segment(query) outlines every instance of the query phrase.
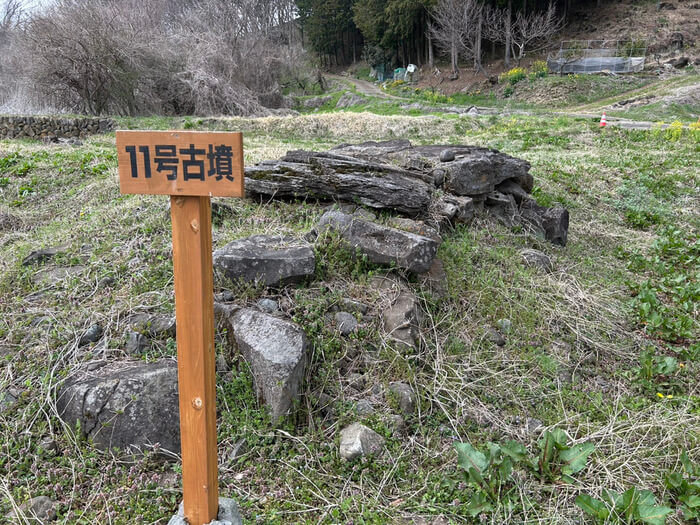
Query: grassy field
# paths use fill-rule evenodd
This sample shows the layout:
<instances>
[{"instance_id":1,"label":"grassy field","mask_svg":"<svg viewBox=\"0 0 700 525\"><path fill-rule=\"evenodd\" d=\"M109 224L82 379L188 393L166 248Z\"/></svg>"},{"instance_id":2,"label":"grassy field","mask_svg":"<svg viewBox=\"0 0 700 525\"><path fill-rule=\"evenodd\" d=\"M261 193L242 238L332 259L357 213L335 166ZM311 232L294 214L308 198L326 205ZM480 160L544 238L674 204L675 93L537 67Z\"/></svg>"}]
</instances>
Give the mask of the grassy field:
<instances>
[{"instance_id":1,"label":"grassy field","mask_svg":"<svg viewBox=\"0 0 700 525\"><path fill-rule=\"evenodd\" d=\"M293 148L325 149L341 142L406 138L418 143L468 143L496 148L532 162L537 200L543 205L564 204L572 213L568 246L560 248L482 218L445 234L439 254L448 275L448 297L439 300L413 282L426 313L420 350L409 354L388 342L381 330L381 297L370 285L371 277L387 271L355 261L333 241L319 245L316 282L281 292L235 288L242 304L266 295L280 300L286 315L304 327L314 347L297 417L274 429L265 410L257 406L245 364L235 355L226 355L232 371L218 375L220 493L236 499L248 523L594 523L574 500L603 513L594 501L613 491L649 490L670 523L691 523L697 509L700 430L700 278L700 129L677 128L647 131L601 130L591 120L520 115L472 118L342 113L256 119L124 119L122 127L162 129L177 127L244 130L247 164L276 157ZM35 141L0 141L0 395L11 388L19 400L0 414L0 518L32 496L45 495L58 502L58 523L166 524L181 498L179 465L151 455L135 459L97 451L57 419L53 392L71 367L100 358L123 359L125 318L131 311L174 312L169 216L166 197L118 195L114 134L87 138L81 146L47 146ZM224 200L235 212L214 226L214 247L253 233L305 233L323 212L323 204ZM409 382L420 397L418 412L407 419L405 435L394 433L387 416L396 410L393 400L375 399L376 413L361 418L355 411L356 400L370 396L373 387L398 380ZM347 464L338 457L338 430L360 420L387 438L386 451L374 458ZM349 339L340 338L327 321L327 311L343 297L357 298L372 306L364 328ZM555 271L545 274L523 265L519 251L529 246L544 251L553 259ZM642 513L628 519L621 505L606 523L657 523L648 493L641 493ZM20 265L31 250L65 244L65 253L41 267ZM95 321L105 327L105 345L77 348L75 340ZM38 270L70 266L74 271L51 285L37 276ZM340 373L349 362L365 376L359 391ZM143 359L175 356L174 340L155 346ZM487 334L509 319L505 346L496 346ZM322 394L335 400L334 416L320 409ZM482 465L480 476L465 470L468 458ZM231 448L245 439L244 454L231 460ZM106 276L114 280L110 287L97 286Z\"/></svg>"}]
</instances>

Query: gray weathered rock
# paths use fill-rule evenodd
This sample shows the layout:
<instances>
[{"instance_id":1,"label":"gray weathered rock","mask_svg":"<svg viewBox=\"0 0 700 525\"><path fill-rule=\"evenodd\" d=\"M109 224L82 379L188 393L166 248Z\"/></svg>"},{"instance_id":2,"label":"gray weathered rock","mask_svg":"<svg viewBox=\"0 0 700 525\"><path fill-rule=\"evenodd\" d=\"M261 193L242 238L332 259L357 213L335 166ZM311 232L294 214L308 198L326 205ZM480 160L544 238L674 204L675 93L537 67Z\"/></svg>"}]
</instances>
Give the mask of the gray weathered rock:
<instances>
[{"instance_id":1,"label":"gray weathered rock","mask_svg":"<svg viewBox=\"0 0 700 525\"><path fill-rule=\"evenodd\" d=\"M535 234L540 236L555 244L565 246L568 238L569 218L569 212L563 207L545 208L538 205L532 199L524 201L520 207L520 214L524 222L532 228Z\"/></svg>"},{"instance_id":2,"label":"gray weathered rock","mask_svg":"<svg viewBox=\"0 0 700 525\"><path fill-rule=\"evenodd\" d=\"M336 109L342 109L366 103L366 99L356 93L346 92L339 99L336 105Z\"/></svg>"},{"instance_id":3,"label":"gray weathered rock","mask_svg":"<svg viewBox=\"0 0 700 525\"><path fill-rule=\"evenodd\" d=\"M148 349L149 345L148 339L142 334L133 330L127 329L127 342L125 348L125 352L130 355L137 355L141 354Z\"/></svg>"},{"instance_id":4,"label":"gray weathered rock","mask_svg":"<svg viewBox=\"0 0 700 525\"><path fill-rule=\"evenodd\" d=\"M418 300L415 295L407 291L401 291L398 296L390 308L383 312L383 318L384 328L390 338L399 343L413 349L417 348L419 344L419 326L422 319L422 311Z\"/></svg>"},{"instance_id":5,"label":"gray weathered rock","mask_svg":"<svg viewBox=\"0 0 700 525\"><path fill-rule=\"evenodd\" d=\"M436 258L427 272L419 275L421 285L429 291L434 297L441 298L445 297L447 294L447 276L442 262L440 259Z\"/></svg>"},{"instance_id":6,"label":"gray weathered rock","mask_svg":"<svg viewBox=\"0 0 700 525\"><path fill-rule=\"evenodd\" d=\"M240 280L275 287L293 283L300 282L314 274L315 268L315 257L311 246L308 242L291 237L262 235L254 236L234 241L215 251L213 255L214 268L233 281Z\"/></svg>"},{"instance_id":7,"label":"gray weathered rock","mask_svg":"<svg viewBox=\"0 0 700 525\"><path fill-rule=\"evenodd\" d=\"M385 442L384 438L369 428L359 423L354 423L340 431L340 446L339 451L341 458L349 461L359 457L378 453L383 447Z\"/></svg>"},{"instance_id":8,"label":"gray weathered rock","mask_svg":"<svg viewBox=\"0 0 700 525\"><path fill-rule=\"evenodd\" d=\"M389 390L395 397L399 404L399 408L404 414L409 415L414 413L416 409L416 400L415 395L411 387L407 383L401 382L392 382L389 386Z\"/></svg>"},{"instance_id":9,"label":"gray weathered rock","mask_svg":"<svg viewBox=\"0 0 700 525\"><path fill-rule=\"evenodd\" d=\"M357 249L373 263L397 266L414 272L421 273L427 271L430 267L437 251L439 244L436 240L393 228L387 227L339 212L328 212L320 218L317 228L320 232L327 230L336 231L351 247Z\"/></svg>"},{"instance_id":10,"label":"gray weathered rock","mask_svg":"<svg viewBox=\"0 0 700 525\"><path fill-rule=\"evenodd\" d=\"M314 97L303 100L299 103L301 107L316 109L331 101L333 97L331 94L326 96L322 96Z\"/></svg>"},{"instance_id":11,"label":"gray weathered rock","mask_svg":"<svg viewBox=\"0 0 700 525\"><path fill-rule=\"evenodd\" d=\"M341 335L347 336L354 332L357 327L358 323L355 317L351 313L345 312L337 312L334 317L336 326Z\"/></svg>"},{"instance_id":12,"label":"gray weathered rock","mask_svg":"<svg viewBox=\"0 0 700 525\"><path fill-rule=\"evenodd\" d=\"M31 499L19 506L21 513L19 515L13 510L7 516L11 523L39 523L43 524L55 520L57 513L56 509L57 503L46 496L38 496ZM26 517L26 521L21 519L21 516Z\"/></svg>"},{"instance_id":13,"label":"gray weathered rock","mask_svg":"<svg viewBox=\"0 0 700 525\"><path fill-rule=\"evenodd\" d=\"M246 193L251 196L259 195L280 198L296 197L305 198L314 197L322 199L356 202L376 209L392 209L408 215L416 215L427 211L431 199L432 185L423 180L420 173L414 173L386 163L371 162L334 152L291 151L279 161L266 161L246 169Z\"/></svg>"},{"instance_id":14,"label":"gray weathered rock","mask_svg":"<svg viewBox=\"0 0 700 525\"><path fill-rule=\"evenodd\" d=\"M387 221L387 225L394 228L432 239L439 243L442 243L442 238L437 230L424 222L403 217L392 217Z\"/></svg>"},{"instance_id":15,"label":"gray weathered rock","mask_svg":"<svg viewBox=\"0 0 700 525\"><path fill-rule=\"evenodd\" d=\"M487 339L498 346L504 346L506 343L506 339L501 333L494 329L490 329L486 335Z\"/></svg>"},{"instance_id":16,"label":"gray weathered rock","mask_svg":"<svg viewBox=\"0 0 700 525\"><path fill-rule=\"evenodd\" d=\"M537 268L546 272L551 272L553 269L553 265L551 259L544 253L538 250L532 249L523 249L520 253L526 265Z\"/></svg>"},{"instance_id":17,"label":"gray weathered rock","mask_svg":"<svg viewBox=\"0 0 700 525\"><path fill-rule=\"evenodd\" d=\"M308 342L304 332L295 324L249 308L237 310L230 319L231 328L238 348L250 366L256 393L270 408L272 420L276 422L285 415L299 394L304 375Z\"/></svg>"},{"instance_id":18,"label":"gray weathered rock","mask_svg":"<svg viewBox=\"0 0 700 525\"><path fill-rule=\"evenodd\" d=\"M256 302L258 307L261 311L270 314L276 313L279 309L279 304L275 301L271 299L267 298L263 298Z\"/></svg>"},{"instance_id":19,"label":"gray weathered rock","mask_svg":"<svg viewBox=\"0 0 700 525\"><path fill-rule=\"evenodd\" d=\"M90 343L97 342L102 336L103 330L100 324L95 323L88 328L83 334L80 338L78 342L78 346L84 346Z\"/></svg>"},{"instance_id":20,"label":"gray weathered rock","mask_svg":"<svg viewBox=\"0 0 700 525\"><path fill-rule=\"evenodd\" d=\"M361 302L354 299L348 298L341 298L339 307L346 311L352 313L358 313L363 314L367 313L368 309L367 305Z\"/></svg>"},{"instance_id":21,"label":"gray weathered rock","mask_svg":"<svg viewBox=\"0 0 700 525\"><path fill-rule=\"evenodd\" d=\"M52 258L57 255L64 253L67 249L66 245L60 247L56 247L37 250L31 252L22 262L22 266L27 266L40 263Z\"/></svg>"},{"instance_id":22,"label":"gray weathered rock","mask_svg":"<svg viewBox=\"0 0 700 525\"><path fill-rule=\"evenodd\" d=\"M475 208L473 199L469 197L464 196L444 195L442 199L443 206L447 205L454 207L454 215L450 216L449 220L459 224L469 224L475 216Z\"/></svg>"},{"instance_id":23,"label":"gray weathered rock","mask_svg":"<svg viewBox=\"0 0 700 525\"><path fill-rule=\"evenodd\" d=\"M361 399L356 403L355 408L357 415L361 417L365 417L371 415L375 412L374 408L372 404L369 400L365 399Z\"/></svg>"},{"instance_id":24,"label":"gray weathered rock","mask_svg":"<svg viewBox=\"0 0 700 525\"><path fill-rule=\"evenodd\" d=\"M0 392L0 415L9 411L13 407L17 400L16 396L10 392L6 390Z\"/></svg>"},{"instance_id":25,"label":"gray weathered rock","mask_svg":"<svg viewBox=\"0 0 700 525\"><path fill-rule=\"evenodd\" d=\"M156 339L163 339L176 336L176 320L175 316L164 314L135 313L128 317L127 322L132 330L151 338Z\"/></svg>"},{"instance_id":26,"label":"gray weathered rock","mask_svg":"<svg viewBox=\"0 0 700 525\"><path fill-rule=\"evenodd\" d=\"M85 266L72 266L70 267L63 267L47 268L36 273L33 278L34 282L39 285L51 286L59 284L73 278L77 277L85 271Z\"/></svg>"},{"instance_id":27,"label":"gray weathered rock","mask_svg":"<svg viewBox=\"0 0 700 525\"><path fill-rule=\"evenodd\" d=\"M440 162L450 162L455 160L456 156L455 151L451 149L447 148L440 152L439 158Z\"/></svg>"},{"instance_id":28,"label":"gray weathered rock","mask_svg":"<svg viewBox=\"0 0 700 525\"><path fill-rule=\"evenodd\" d=\"M521 219L516 202L513 196L494 191L487 195L484 204L486 211L494 217L500 222L506 226L511 227L520 223Z\"/></svg>"},{"instance_id":29,"label":"gray weathered rock","mask_svg":"<svg viewBox=\"0 0 700 525\"><path fill-rule=\"evenodd\" d=\"M235 501L229 498L219 497L219 506L217 518L205 525L242 525L243 523L238 507ZM178 513L169 520L168 525L188 525L189 523L185 518L184 506L182 502L178 508Z\"/></svg>"},{"instance_id":30,"label":"gray weathered rock","mask_svg":"<svg viewBox=\"0 0 700 525\"><path fill-rule=\"evenodd\" d=\"M176 453L180 451L178 394L177 385L177 363L171 360L164 360L153 363L131 362L114 362L92 370L81 369L68 378L58 393L57 406L59 414L64 421L73 428L80 421L80 431L100 449L142 450L147 446L159 443L161 448Z\"/></svg>"}]
</instances>

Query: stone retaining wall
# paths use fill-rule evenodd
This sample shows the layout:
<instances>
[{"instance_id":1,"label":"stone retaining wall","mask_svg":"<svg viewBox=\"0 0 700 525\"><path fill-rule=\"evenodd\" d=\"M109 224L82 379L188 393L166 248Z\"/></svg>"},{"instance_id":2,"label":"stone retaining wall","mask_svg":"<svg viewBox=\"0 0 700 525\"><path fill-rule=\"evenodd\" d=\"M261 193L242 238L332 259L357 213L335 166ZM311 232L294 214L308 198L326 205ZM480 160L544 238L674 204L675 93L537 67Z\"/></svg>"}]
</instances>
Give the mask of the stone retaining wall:
<instances>
[{"instance_id":1,"label":"stone retaining wall","mask_svg":"<svg viewBox=\"0 0 700 525\"><path fill-rule=\"evenodd\" d=\"M112 119L102 118L69 118L34 116L0 116L0 139L13 138L31 138L35 139L48 138L60 138L83 137L88 135L107 132L115 129L116 123Z\"/></svg>"}]
</instances>

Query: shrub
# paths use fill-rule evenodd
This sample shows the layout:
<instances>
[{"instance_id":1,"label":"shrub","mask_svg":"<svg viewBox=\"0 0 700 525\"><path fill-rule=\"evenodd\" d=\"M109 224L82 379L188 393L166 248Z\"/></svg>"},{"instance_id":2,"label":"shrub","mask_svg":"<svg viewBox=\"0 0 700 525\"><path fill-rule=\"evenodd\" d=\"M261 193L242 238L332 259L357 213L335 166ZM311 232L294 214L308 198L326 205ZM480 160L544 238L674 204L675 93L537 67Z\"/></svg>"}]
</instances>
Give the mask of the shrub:
<instances>
[{"instance_id":1,"label":"shrub","mask_svg":"<svg viewBox=\"0 0 700 525\"><path fill-rule=\"evenodd\" d=\"M508 71L503 73L499 77L499 82L503 83L507 82L511 85L514 85L526 78L527 74L526 69L519 67L515 67Z\"/></svg>"},{"instance_id":2,"label":"shrub","mask_svg":"<svg viewBox=\"0 0 700 525\"><path fill-rule=\"evenodd\" d=\"M542 60L540 60L533 62L530 68L529 79L543 78L547 76L549 72L548 66L546 61Z\"/></svg>"}]
</instances>

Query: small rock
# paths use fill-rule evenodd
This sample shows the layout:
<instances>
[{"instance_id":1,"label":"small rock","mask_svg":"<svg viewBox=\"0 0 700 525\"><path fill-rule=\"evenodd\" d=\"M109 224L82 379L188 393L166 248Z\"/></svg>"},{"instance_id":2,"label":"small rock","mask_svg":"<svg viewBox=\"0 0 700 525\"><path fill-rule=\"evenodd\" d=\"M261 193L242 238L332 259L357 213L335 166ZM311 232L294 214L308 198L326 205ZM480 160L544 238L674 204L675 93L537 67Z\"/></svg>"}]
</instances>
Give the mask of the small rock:
<instances>
[{"instance_id":1,"label":"small rock","mask_svg":"<svg viewBox=\"0 0 700 525\"><path fill-rule=\"evenodd\" d=\"M113 276L107 276L100 279L97 284L98 289L102 289L113 286L115 284L115 280Z\"/></svg>"},{"instance_id":2,"label":"small rock","mask_svg":"<svg viewBox=\"0 0 700 525\"><path fill-rule=\"evenodd\" d=\"M525 429L528 434L538 434L544 426L543 422L538 419L534 418L528 418L526 422Z\"/></svg>"},{"instance_id":3,"label":"small rock","mask_svg":"<svg viewBox=\"0 0 700 525\"><path fill-rule=\"evenodd\" d=\"M81 337L78 342L78 346L84 346L90 343L97 342L101 337L103 333L102 327L98 324L92 324L87 330Z\"/></svg>"},{"instance_id":4,"label":"small rock","mask_svg":"<svg viewBox=\"0 0 700 525\"><path fill-rule=\"evenodd\" d=\"M341 335L347 336L354 332L358 325L357 321L353 315L347 312L337 312L335 315L335 320L336 326Z\"/></svg>"},{"instance_id":5,"label":"small rock","mask_svg":"<svg viewBox=\"0 0 700 525\"><path fill-rule=\"evenodd\" d=\"M503 335L499 332L490 328L487 334L487 339L497 346L503 346L506 344L506 340Z\"/></svg>"},{"instance_id":6,"label":"small rock","mask_svg":"<svg viewBox=\"0 0 700 525\"><path fill-rule=\"evenodd\" d=\"M148 349L149 345L148 339L140 333L132 330L127 330L127 341L125 349L126 353L130 355L137 355L141 354Z\"/></svg>"},{"instance_id":7,"label":"small rock","mask_svg":"<svg viewBox=\"0 0 700 525\"><path fill-rule=\"evenodd\" d=\"M261 298L257 303L258 308L265 313L272 314L276 313L279 309L279 304L275 301L271 299L267 298Z\"/></svg>"},{"instance_id":8,"label":"small rock","mask_svg":"<svg viewBox=\"0 0 700 525\"><path fill-rule=\"evenodd\" d=\"M54 439L50 438L46 438L39 443L39 447L44 453L52 455L56 453L58 449L57 444Z\"/></svg>"},{"instance_id":9,"label":"small rock","mask_svg":"<svg viewBox=\"0 0 700 525\"><path fill-rule=\"evenodd\" d=\"M349 386L354 389L360 391L364 390L365 384L365 375L358 373L350 373L347 377L347 381Z\"/></svg>"},{"instance_id":10,"label":"small rock","mask_svg":"<svg viewBox=\"0 0 700 525\"><path fill-rule=\"evenodd\" d=\"M48 268L38 272L34 275L33 280L35 284L50 286L56 285L78 276L85 271L85 266L73 266L71 267L64 267Z\"/></svg>"},{"instance_id":11,"label":"small rock","mask_svg":"<svg viewBox=\"0 0 700 525\"><path fill-rule=\"evenodd\" d=\"M512 322L508 319L499 319L497 322L497 326L500 331L505 334L510 333L510 332L512 328Z\"/></svg>"},{"instance_id":12,"label":"small rock","mask_svg":"<svg viewBox=\"0 0 700 525\"><path fill-rule=\"evenodd\" d=\"M407 384L403 382L394 382L389 385L389 390L397 399L401 412L407 415L413 414L416 411L415 396L411 387Z\"/></svg>"},{"instance_id":13,"label":"small rock","mask_svg":"<svg viewBox=\"0 0 700 525\"><path fill-rule=\"evenodd\" d=\"M388 427L392 428L392 433L394 436L406 434L406 424L404 418L400 415L394 414L390 414L385 417L385 419Z\"/></svg>"},{"instance_id":14,"label":"small rock","mask_svg":"<svg viewBox=\"0 0 700 525\"><path fill-rule=\"evenodd\" d=\"M0 415L9 411L13 407L17 400L17 397L8 391L3 391L5 392L0 392Z\"/></svg>"},{"instance_id":15,"label":"small rock","mask_svg":"<svg viewBox=\"0 0 700 525\"><path fill-rule=\"evenodd\" d=\"M349 298L344 298L340 300L340 306L345 312L353 313L366 314L368 310L368 306L362 302Z\"/></svg>"},{"instance_id":16,"label":"small rock","mask_svg":"<svg viewBox=\"0 0 700 525\"><path fill-rule=\"evenodd\" d=\"M447 276L442 261L436 258L427 273L421 274L420 275L421 284L430 291L433 296L437 298L443 298L448 294L447 285Z\"/></svg>"},{"instance_id":17,"label":"small rock","mask_svg":"<svg viewBox=\"0 0 700 525\"><path fill-rule=\"evenodd\" d=\"M231 369L224 355L218 354L216 358L215 368L217 373L224 374L230 371Z\"/></svg>"},{"instance_id":18,"label":"small rock","mask_svg":"<svg viewBox=\"0 0 700 525\"><path fill-rule=\"evenodd\" d=\"M374 408L372 404L369 400L365 399L361 399L356 403L355 408L357 415L361 417L365 417L371 415L375 412Z\"/></svg>"},{"instance_id":19,"label":"small rock","mask_svg":"<svg viewBox=\"0 0 700 525\"><path fill-rule=\"evenodd\" d=\"M174 316L158 314L152 314L138 313L130 316L128 322L132 329L149 337L157 339L172 337L176 337L176 320Z\"/></svg>"},{"instance_id":20,"label":"small rock","mask_svg":"<svg viewBox=\"0 0 700 525\"><path fill-rule=\"evenodd\" d=\"M533 249L523 249L520 253L526 265L537 268L548 273L553 270L553 265L551 259L541 251Z\"/></svg>"},{"instance_id":21,"label":"small rock","mask_svg":"<svg viewBox=\"0 0 700 525\"><path fill-rule=\"evenodd\" d=\"M450 162L455 160L456 156L456 154L454 150L450 149L445 149L440 153L439 158L440 162Z\"/></svg>"},{"instance_id":22,"label":"small rock","mask_svg":"<svg viewBox=\"0 0 700 525\"><path fill-rule=\"evenodd\" d=\"M419 326L422 319L422 311L418 300L416 296L409 292L403 291L399 295L391 307L383 312L384 328L390 338L399 343L413 349L418 348L419 342Z\"/></svg>"},{"instance_id":23,"label":"small rock","mask_svg":"<svg viewBox=\"0 0 700 525\"><path fill-rule=\"evenodd\" d=\"M217 300L220 302L231 302L235 301L236 297L234 293L230 290L225 290L218 294Z\"/></svg>"},{"instance_id":24,"label":"small rock","mask_svg":"<svg viewBox=\"0 0 700 525\"><path fill-rule=\"evenodd\" d=\"M342 459L349 461L359 457L378 453L383 447L385 442L384 438L369 428L359 423L354 423L340 431L340 445L339 452Z\"/></svg>"},{"instance_id":25,"label":"small rock","mask_svg":"<svg viewBox=\"0 0 700 525\"><path fill-rule=\"evenodd\" d=\"M55 520L57 514L55 506L58 504L46 496L37 496L22 504L19 508L22 513L18 516L15 511L11 511L7 516L11 519L18 519L22 514L26 516L28 523L44 523Z\"/></svg>"},{"instance_id":26,"label":"small rock","mask_svg":"<svg viewBox=\"0 0 700 525\"><path fill-rule=\"evenodd\" d=\"M205 525L242 525L243 523L238 507L234 500L229 498L219 497L219 506L217 518ZM189 523L185 518L184 507L183 503L181 503L178 510L178 514L175 515L169 520L168 525L188 525Z\"/></svg>"},{"instance_id":27,"label":"small rock","mask_svg":"<svg viewBox=\"0 0 700 525\"><path fill-rule=\"evenodd\" d=\"M65 253L66 247L57 247L55 248L49 248L32 251L23 261L22 264L24 266L28 266L33 264L37 264L45 261L59 254Z\"/></svg>"}]
</instances>

